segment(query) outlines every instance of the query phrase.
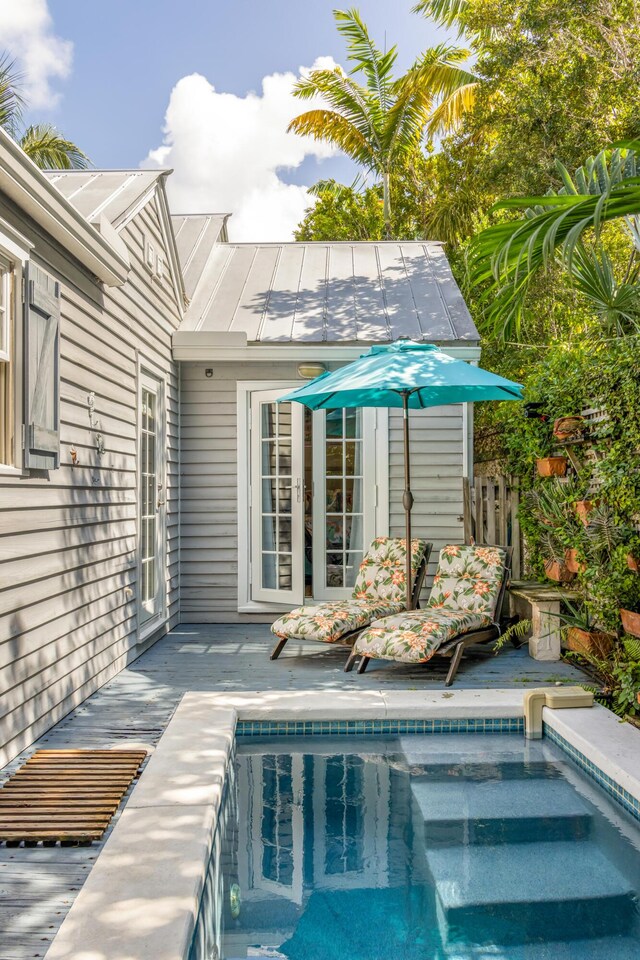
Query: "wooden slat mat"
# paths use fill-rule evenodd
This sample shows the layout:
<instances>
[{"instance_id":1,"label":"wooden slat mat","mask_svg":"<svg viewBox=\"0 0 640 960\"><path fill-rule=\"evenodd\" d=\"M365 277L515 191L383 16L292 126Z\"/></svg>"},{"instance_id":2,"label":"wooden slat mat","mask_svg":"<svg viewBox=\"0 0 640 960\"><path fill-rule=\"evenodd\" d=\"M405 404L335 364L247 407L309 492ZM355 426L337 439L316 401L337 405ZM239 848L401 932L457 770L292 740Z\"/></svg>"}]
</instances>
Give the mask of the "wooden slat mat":
<instances>
[{"instance_id":1,"label":"wooden slat mat","mask_svg":"<svg viewBox=\"0 0 640 960\"><path fill-rule=\"evenodd\" d=\"M43 843L90 843L102 837L128 788L138 775L147 752L142 750L39 750L7 780L0 790L0 841L9 845Z\"/></svg>"}]
</instances>

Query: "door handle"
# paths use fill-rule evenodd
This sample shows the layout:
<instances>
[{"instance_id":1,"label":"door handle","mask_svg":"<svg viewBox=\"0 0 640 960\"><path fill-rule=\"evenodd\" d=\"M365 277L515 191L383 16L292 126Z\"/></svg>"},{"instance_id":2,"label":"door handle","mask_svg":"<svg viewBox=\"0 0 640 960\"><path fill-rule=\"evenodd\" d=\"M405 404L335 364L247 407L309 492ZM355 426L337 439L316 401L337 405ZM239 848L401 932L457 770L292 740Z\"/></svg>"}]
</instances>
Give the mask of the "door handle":
<instances>
[{"instance_id":1,"label":"door handle","mask_svg":"<svg viewBox=\"0 0 640 960\"><path fill-rule=\"evenodd\" d=\"M296 479L296 483L295 485L296 489L297 503L301 502L302 481L300 477Z\"/></svg>"}]
</instances>

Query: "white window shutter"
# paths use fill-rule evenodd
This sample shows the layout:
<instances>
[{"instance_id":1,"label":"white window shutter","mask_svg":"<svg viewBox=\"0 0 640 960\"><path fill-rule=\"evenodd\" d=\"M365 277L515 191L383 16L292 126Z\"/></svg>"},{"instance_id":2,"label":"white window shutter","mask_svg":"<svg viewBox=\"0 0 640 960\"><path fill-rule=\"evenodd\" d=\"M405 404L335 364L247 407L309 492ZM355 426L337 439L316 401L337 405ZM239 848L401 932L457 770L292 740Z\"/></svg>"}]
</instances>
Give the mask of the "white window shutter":
<instances>
[{"instance_id":1,"label":"white window shutter","mask_svg":"<svg viewBox=\"0 0 640 960\"><path fill-rule=\"evenodd\" d=\"M25 422L24 463L25 468L46 470L57 469L60 463L59 371L60 327L60 286L58 282L34 264L30 262L27 274L24 331L24 418Z\"/></svg>"}]
</instances>

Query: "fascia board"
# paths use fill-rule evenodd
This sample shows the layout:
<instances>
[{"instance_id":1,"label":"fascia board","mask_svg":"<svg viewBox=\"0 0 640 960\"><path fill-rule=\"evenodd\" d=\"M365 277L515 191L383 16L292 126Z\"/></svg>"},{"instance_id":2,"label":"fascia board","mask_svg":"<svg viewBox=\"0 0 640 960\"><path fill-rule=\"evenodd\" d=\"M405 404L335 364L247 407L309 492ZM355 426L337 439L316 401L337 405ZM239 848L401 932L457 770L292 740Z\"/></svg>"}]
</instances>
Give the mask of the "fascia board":
<instances>
[{"instance_id":1,"label":"fascia board","mask_svg":"<svg viewBox=\"0 0 640 960\"><path fill-rule=\"evenodd\" d=\"M27 214L92 274L108 286L120 286L126 281L129 270L128 262L112 247L107 238L101 235L44 176L22 150L4 131L0 131L0 190Z\"/></svg>"}]
</instances>

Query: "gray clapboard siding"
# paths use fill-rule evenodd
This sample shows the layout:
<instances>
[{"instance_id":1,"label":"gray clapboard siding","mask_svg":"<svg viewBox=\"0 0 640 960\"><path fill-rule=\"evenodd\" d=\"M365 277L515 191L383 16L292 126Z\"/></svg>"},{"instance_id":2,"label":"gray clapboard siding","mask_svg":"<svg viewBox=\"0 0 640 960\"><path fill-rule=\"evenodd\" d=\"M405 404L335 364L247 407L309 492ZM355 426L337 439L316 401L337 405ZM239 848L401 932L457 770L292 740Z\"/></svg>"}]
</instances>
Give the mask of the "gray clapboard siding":
<instances>
[{"instance_id":1,"label":"gray clapboard siding","mask_svg":"<svg viewBox=\"0 0 640 960\"><path fill-rule=\"evenodd\" d=\"M219 622L251 619L237 614L237 381L296 381L295 364L219 364L210 380L205 377L203 365L182 363L181 508L181 622ZM462 516L463 428L462 407L450 406L411 414L415 533L434 541L434 553L429 573L434 573L438 549L447 542L461 542L463 535ZM404 486L402 420L400 412L390 411L389 464L390 532L395 536L404 536L402 493Z\"/></svg>"},{"instance_id":2,"label":"gray clapboard siding","mask_svg":"<svg viewBox=\"0 0 640 960\"><path fill-rule=\"evenodd\" d=\"M463 414L461 404L410 412L412 476L411 485L415 500L412 515L412 529L415 534L434 543L425 585L425 592L429 590L437 564L438 552L446 543L463 543ZM390 532L391 536L404 536L405 518L402 506L402 494L404 487L403 427L401 411L392 410L389 417L389 459L390 463L389 486Z\"/></svg>"},{"instance_id":3,"label":"gray clapboard siding","mask_svg":"<svg viewBox=\"0 0 640 960\"><path fill-rule=\"evenodd\" d=\"M178 372L171 355L171 337L181 318L170 275L161 282L151 277L144 263L144 235L151 235L157 251L164 249L156 200L152 199L120 233L129 250L133 270L123 288L100 289L74 261L9 203L0 199L0 214L34 243L33 260L61 284L60 400L61 466L46 477L0 478L0 765L8 760L120 670L147 645L138 643L136 535L137 499L137 356L164 377L166 383L167 485L167 559L165 575L170 627L178 622L179 601L178 580L179 532L178 468L179 404ZM87 399L90 392L95 393L95 415L100 421L106 452L99 459ZM79 465L71 467L70 447L77 451Z\"/></svg>"}]
</instances>

